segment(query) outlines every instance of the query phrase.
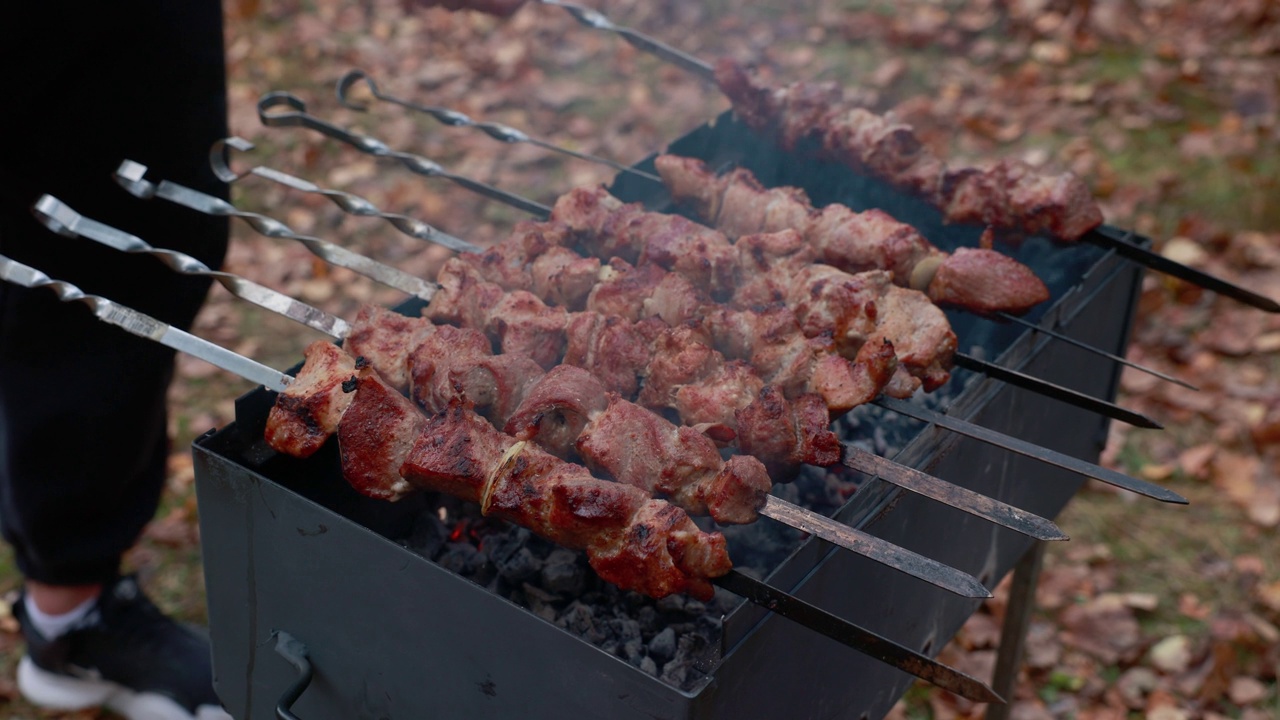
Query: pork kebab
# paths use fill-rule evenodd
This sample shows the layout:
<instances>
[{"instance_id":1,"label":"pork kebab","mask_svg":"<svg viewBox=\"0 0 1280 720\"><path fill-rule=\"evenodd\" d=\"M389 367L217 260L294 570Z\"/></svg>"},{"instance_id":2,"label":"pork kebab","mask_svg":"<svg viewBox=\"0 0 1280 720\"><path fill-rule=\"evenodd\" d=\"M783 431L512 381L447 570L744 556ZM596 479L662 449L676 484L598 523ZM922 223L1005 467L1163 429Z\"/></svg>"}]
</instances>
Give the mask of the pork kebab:
<instances>
[{"instance_id":1,"label":"pork kebab","mask_svg":"<svg viewBox=\"0 0 1280 720\"><path fill-rule=\"evenodd\" d=\"M480 505L490 516L510 520L567 547L583 549L596 572L626 587L658 598L682 591L707 600L712 595L712 582L856 650L978 702L993 702L1001 699L981 682L731 568L722 534L703 532L680 510L624 485L595 479L584 468L564 462L495 431L485 421L455 405L451 411L426 420L404 396L387 386L367 367L345 380L335 377L342 392L353 395L340 423L355 430L346 452L350 468L394 485L404 478L422 488L447 493ZM98 319L165 346L192 354L280 393L296 379L102 297L84 293L79 288L0 255L0 278L28 288L47 287L65 302L83 301ZM348 370L337 357L337 369Z\"/></svg>"},{"instance_id":2,"label":"pork kebab","mask_svg":"<svg viewBox=\"0 0 1280 720\"><path fill-rule=\"evenodd\" d=\"M877 268L891 271L895 284L925 292L936 304L957 307L981 314L1004 312L1021 314L1049 298L1048 288L1030 269L1011 258L987 248L960 248L948 254L925 239L916 229L875 208L860 213L836 202L816 209L803 189L796 187L765 188L750 171L740 167L718 177L700 159L660 154L654 164L674 200L692 207L700 219L735 240L754 234L796 229L808 243L807 256L852 274Z\"/></svg>"},{"instance_id":3,"label":"pork kebab","mask_svg":"<svg viewBox=\"0 0 1280 720\"><path fill-rule=\"evenodd\" d=\"M270 447L296 457L307 457L336 432L346 479L357 490L372 497L394 500L413 490L413 483L393 478L384 468L364 462L372 455L359 449L370 442L391 448L390 439L369 437L387 434L372 415L359 427L351 429L353 407L348 395L358 380L347 372L367 368L375 373L378 364L407 368L411 394L427 411L465 424L481 412L501 429L514 397L523 398L519 408L505 423L508 434L533 439L558 458L583 458L589 467L650 496L663 496L682 509L727 524L754 523L761 511L779 506L768 494L772 482L757 459L737 454L724 461L713 442L696 430L675 426L661 417L606 391L594 377L578 367L559 366L546 373L525 355L491 355L486 338L477 331L438 325L368 308L356 322L348 344L373 351L373 362L358 358L321 341L307 349L307 361L294 384L282 391L269 415L265 436ZM801 526L893 567L965 596L989 597L989 592L970 576L846 527L833 538L821 527ZM410 350L403 339L412 334L422 339ZM377 375L381 386L399 393L404 389L392 387Z\"/></svg>"},{"instance_id":4,"label":"pork kebab","mask_svg":"<svg viewBox=\"0 0 1280 720\"><path fill-rule=\"evenodd\" d=\"M732 569L722 534L700 530L683 510L631 486L596 478L584 467L563 460L502 433L458 402L432 418L352 355L325 340L307 347L305 364L294 381L280 393L268 419L266 438L272 449L299 458L311 455L333 435L338 438L343 475L354 489L370 497L393 501L423 488L479 504L483 513L527 528L555 543L586 551L589 563L605 581L658 598L680 592L706 599L713 593L709 580Z\"/></svg>"}]
</instances>

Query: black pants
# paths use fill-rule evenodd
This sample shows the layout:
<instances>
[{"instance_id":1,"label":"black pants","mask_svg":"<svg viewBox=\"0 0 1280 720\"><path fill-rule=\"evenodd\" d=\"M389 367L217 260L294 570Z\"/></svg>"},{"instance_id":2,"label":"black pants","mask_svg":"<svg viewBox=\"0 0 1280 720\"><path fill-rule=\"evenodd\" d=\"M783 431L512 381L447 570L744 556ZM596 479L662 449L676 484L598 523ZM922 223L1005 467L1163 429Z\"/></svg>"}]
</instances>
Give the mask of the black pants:
<instances>
[{"instance_id":1,"label":"black pants","mask_svg":"<svg viewBox=\"0 0 1280 720\"><path fill-rule=\"evenodd\" d=\"M227 134L221 3L215 1L125 0L110 3L28 2L0 13L7 30L0 46L0 66L18 72L5 94L15 93L0 117L0 254L177 326L189 327L209 289L207 280L174 274L153 257L120 253L89 240L57 236L36 222L30 208L43 192L53 195L81 214L133 234L154 246L182 250L217 268L226 252L227 223L163 201L136 199L114 184L112 173L124 158L149 166L149 178L166 179L226 197L226 190L208 168L211 143ZM173 352L96 320L81 303L61 303L52 292L0 282L0 528L15 550L20 570L29 578L53 584L83 584L110 580L119 570L120 558L155 514L163 484L168 450L166 392L173 374Z\"/></svg>"}]
</instances>

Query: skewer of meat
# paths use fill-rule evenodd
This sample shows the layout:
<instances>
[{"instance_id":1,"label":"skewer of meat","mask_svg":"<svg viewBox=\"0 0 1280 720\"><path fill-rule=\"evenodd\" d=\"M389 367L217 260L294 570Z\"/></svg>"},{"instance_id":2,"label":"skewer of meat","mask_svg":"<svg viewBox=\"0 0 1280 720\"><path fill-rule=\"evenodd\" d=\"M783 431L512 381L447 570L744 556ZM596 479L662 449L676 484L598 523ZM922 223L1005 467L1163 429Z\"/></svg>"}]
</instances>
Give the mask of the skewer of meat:
<instances>
[{"instance_id":1,"label":"skewer of meat","mask_svg":"<svg viewBox=\"0 0 1280 720\"><path fill-rule=\"evenodd\" d=\"M452 447L439 441L452 435L446 430L427 427L422 454L415 443L408 460L418 460L420 465L410 468L407 461L395 468L395 453L374 452L388 472L420 473L417 480L433 489L456 488L467 499L478 495L494 516L505 516L501 495L506 488L540 500L536 508L522 508L515 514L535 526L540 519L564 535L556 536L564 543L585 542L602 570L665 591L688 585L688 591L705 595L704 579L865 654L976 701L997 703L1001 698L977 680L730 568L716 533L703 533L660 504L629 492L626 486L587 479L569 468L564 482L548 482L560 467L544 458L534 458L546 465L521 460L526 451L518 444L505 448L494 472L482 474L491 464L492 453L476 453L476 448L494 448L465 435ZM37 270L0 255L0 279L30 288L47 287L65 302L82 301L98 319L174 349L186 352L276 392L285 391L294 378L99 296L87 294L71 284L51 278ZM396 393L374 392L365 394L372 405L385 401L403 409L404 398ZM357 391L367 377L339 380ZM460 464L457 444L473 453ZM679 574L653 575L654 571L668 570L673 564ZM623 495L623 503L610 500L619 492ZM431 448L446 448L442 454L431 454ZM409 427L418 426L408 415Z\"/></svg>"},{"instance_id":2,"label":"skewer of meat","mask_svg":"<svg viewBox=\"0 0 1280 720\"><path fill-rule=\"evenodd\" d=\"M359 314L348 340L351 353L359 353L375 369L390 376L407 369L408 394L429 413L444 412L451 404L463 402L518 439L536 439L551 453L567 459L574 454L621 482L673 500L676 505L695 515L709 515L722 525L755 522L773 484L763 464L754 457L739 454L723 460L715 443L697 428L678 426L612 392L587 370L570 365L557 365L547 372L527 355L512 353L492 354L488 338L477 330L446 325L433 326L424 319L414 319L368 307Z\"/></svg>"},{"instance_id":3,"label":"skewer of meat","mask_svg":"<svg viewBox=\"0 0 1280 720\"><path fill-rule=\"evenodd\" d=\"M308 457L332 434L338 437L343 475L354 489L368 496L393 501L422 488L480 504L483 514L513 522L567 548L585 550L592 567L608 582L658 598L683 591L706 600L713 591L708 579L726 573L731 567L722 534L700 531L684 511L633 486L596 479L586 468L569 463L499 432L457 401L431 418L369 367L328 341L317 341L305 350L306 360L296 379L280 393L267 419L266 440L271 448L294 457Z\"/></svg>"},{"instance_id":4,"label":"skewer of meat","mask_svg":"<svg viewBox=\"0 0 1280 720\"><path fill-rule=\"evenodd\" d=\"M774 136L787 152L820 147L820 154L921 197L937 208L948 222L977 223L1023 235L1047 234L1061 241L1073 242L1103 222L1102 214L1086 184L1073 174L1043 175L1023 162L1006 159L986 168L968 167L950 168L921 142L910 126L862 108L842 107L842 93L835 85L800 82L776 89L757 82L739 63L727 58L714 63L714 81L732 103L736 113L751 129Z\"/></svg>"},{"instance_id":5,"label":"skewer of meat","mask_svg":"<svg viewBox=\"0 0 1280 720\"><path fill-rule=\"evenodd\" d=\"M392 388L402 393L407 390L427 412L445 412L459 405L520 437L534 439L545 449L563 459L586 458L588 465L653 496L665 497L682 509L727 524L748 523L766 515L942 588L969 597L989 597L988 591L971 576L769 495L772 483L761 462L743 454L723 460L715 444L698 430L678 426L605 390L598 380L580 368L560 365L547 374L532 359L517 355L492 355L482 332L429 322L366 306L353 323L347 345L371 355L334 366L346 353L331 346L308 349L308 361L316 368L301 375L297 390L286 389L270 413L267 439L289 455L312 450L314 442L303 445L282 428L300 428L331 433L342 426L335 411L324 424L312 416L298 416L298 409L326 405L325 397L335 395L345 371L352 367L395 375L396 367L408 367L409 388ZM347 477L352 486L367 495L393 500L407 489L402 486L386 486L353 470ZM516 403L520 412L504 422ZM405 341L418 338L412 347Z\"/></svg>"},{"instance_id":6,"label":"skewer of meat","mask_svg":"<svg viewBox=\"0 0 1280 720\"><path fill-rule=\"evenodd\" d=\"M842 412L875 397L894 369L892 347L869 345L860 362L852 363L833 353L818 354L813 343L795 331L751 334L722 322L722 335L733 337L741 349L757 348L751 356L776 370L766 377L746 362L732 362L712 346L714 337L697 323L681 323L671 327L653 318L639 322L590 310L572 313L546 304L527 291L506 292L496 284L483 279L477 267L454 257L440 271L441 288L424 313L438 323L454 323L488 332L504 353L546 352L541 364L550 368L558 356L599 376L610 387L639 391L638 401L647 406L677 410L685 424L725 427L742 451L760 458L777 478L794 471L799 462L826 466L839 460L839 446L828 429L831 411ZM765 321L758 313L744 310L735 317ZM768 442L754 443L752 438L768 438Z\"/></svg>"},{"instance_id":7,"label":"skewer of meat","mask_svg":"<svg viewBox=\"0 0 1280 720\"><path fill-rule=\"evenodd\" d=\"M851 274L874 269L890 270L895 284L924 292L937 304L954 306L978 313L1012 312L1019 315L1049 298L1048 289L1031 270L1014 259L986 248L960 248L948 254L927 241L916 229L876 209L858 212L837 203L816 210L803 190L796 187L764 188L750 171L740 168L718 177L699 159L659 154L654 163L673 199L692 205L700 218L733 240L753 234L795 230L803 236L817 258Z\"/></svg>"},{"instance_id":8,"label":"skewer of meat","mask_svg":"<svg viewBox=\"0 0 1280 720\"><path fill-rule=\"evenodd\" d=\"M806 338L831 337L838 353L854 358L865 344L887 341L893 345L901 367L893 389L895 396L905 397L923 384L929 392L947 381L957 341L944 314L923 293L894 285L888 271L869 271L854 275L817 262L812 249L794 230L749 236L732 245L724 234L679 216L647 211L638 203L623 203L602 188L573 190L558 199L550 215L553 222L562 222L572 230L570 239L589 254L604 258L614 256L643 265L654 264L684 277L697 288L706 288L713 299L728 299L732 305L747 309L781 302L793 311Z\"/></svg>"}]
</instances>

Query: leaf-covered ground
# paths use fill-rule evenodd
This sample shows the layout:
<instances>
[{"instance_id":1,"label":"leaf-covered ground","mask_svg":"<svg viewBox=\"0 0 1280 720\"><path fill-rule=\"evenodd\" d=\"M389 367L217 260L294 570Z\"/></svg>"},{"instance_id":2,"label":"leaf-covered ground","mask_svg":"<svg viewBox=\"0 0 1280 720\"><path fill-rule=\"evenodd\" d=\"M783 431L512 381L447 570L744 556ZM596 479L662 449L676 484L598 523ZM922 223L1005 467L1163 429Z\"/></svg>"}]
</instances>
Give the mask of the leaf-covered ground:
<instances>
[{"instance_id":1,"label":"leaf-covered ground","mask_svg":"<svg viewBox=\"0 0 1280 720\"><path fill-rule=\"evenodd\" d=\"M596 5L612 18L705 59L730 54L778 80L836 79L872 108L894 111L913 124L939 153L974 163L1012 155L1050 170L1071 169L1088 180L1112 224L1150 234L1164 254L1280 298L1280 154L1277 143L1280 78L1280 6L1266 0L951 1L755 3L721 0L687 3L620 0ZM1190 497L1190 507L1167 507L1090 486L1058 521L1073 539L1049 549L1013 710L1015 718L1268 718L1280 715L1276 678L1280 639L1280 319L1154 274L1146 279L1130 357L1199 385L1197 393L1134 371L1124 373L1122 403L1164 421L1166 431L1115 431L1105 461ZM364 114L339 107L333 85L350 68L367 70L385 93L509 124L565 146L631 163L728 108L714 89L606 34L586 30L556 7L527 6L509 20L405 7L397 0L366 2L226 0L233 131L257 144L238 164L265 165L358 195L479 243L499 238L519 213L299 128L264 128L255 111L259 96L278 89L293 92L321 117L436 160L456 172L546 201L569 187L606 180L614 171L451 127L374 100ZM167 609L189 620L204 618L197 518L188 445L195 435L232 421L232 399L249 386L185 357L173 393L175 447L166 505L128 560ZM234 187L237 205L428 277L445 255L379 222L348 217L326 199L248 177ZM347 271L329 269L297 244L266 240L237 224L226 268L345 316L360 302L396 303L401 297ZM246 306L215 287L196 333L270 364L287 368L318 334ZM1004 586L943 653L944 661L989 679L1006 595ZM985 709L920 684L894 710L895 718L980 718ZM21 647L11 616L0 614L0 718L48 717L17 699L10 677ZM0 592L15 589L19 581L8 556L0 556Z\"/></svg>"}]
</instances>

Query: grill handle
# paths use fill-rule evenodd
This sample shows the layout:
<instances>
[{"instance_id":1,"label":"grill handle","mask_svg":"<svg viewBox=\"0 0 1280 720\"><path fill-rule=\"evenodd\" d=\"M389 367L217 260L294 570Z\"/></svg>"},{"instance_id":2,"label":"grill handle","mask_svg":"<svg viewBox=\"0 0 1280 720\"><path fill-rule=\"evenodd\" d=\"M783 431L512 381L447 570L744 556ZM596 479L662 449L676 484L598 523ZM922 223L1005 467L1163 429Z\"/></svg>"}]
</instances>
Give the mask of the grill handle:
<instances>
[{"instance_id":1,"label":"grill handle","mask_svg":"<svg viewBox=\"0 0 1280 720\"><path fill-rule=\"evenodd\" d=\"M273 635L276 639L275 652L292 665L299 673L299 679L283 693L275 708L278 720L300 720L292 711L292 707L309 685L313 676L313 670L305 645L286 632L274 630Z\"/></svg>"}]
</instances>

